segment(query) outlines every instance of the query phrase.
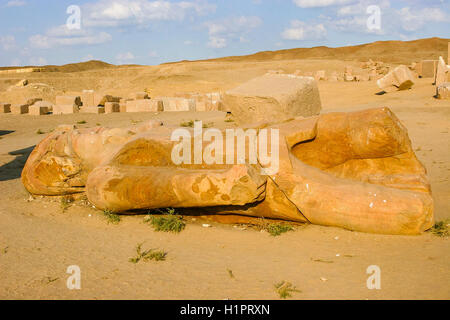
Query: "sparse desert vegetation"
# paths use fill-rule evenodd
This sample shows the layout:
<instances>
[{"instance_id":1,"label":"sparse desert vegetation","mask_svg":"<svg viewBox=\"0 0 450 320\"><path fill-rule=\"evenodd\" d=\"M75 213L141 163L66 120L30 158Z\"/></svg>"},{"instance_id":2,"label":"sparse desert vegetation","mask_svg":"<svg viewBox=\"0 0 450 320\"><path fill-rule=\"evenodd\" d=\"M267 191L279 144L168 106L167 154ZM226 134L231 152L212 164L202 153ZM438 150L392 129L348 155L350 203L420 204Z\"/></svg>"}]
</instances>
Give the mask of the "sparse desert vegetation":
<instances>
[{"instance_id":1,"label":"sparse desert vegetation","mask_svg":"<svg viewBox=\"0 0 450 320\"><path fill-rule=\"evenodd\" d=\"M103 213L104 217L105 217L108 224L115 224L115 225L119 224L121 220L120 215L109 210L104 210Z\"/></svg>"},{"instance_id":2,"label":"sparse desert vegetation","mask_svg":"<svg viewBox=\"0 0 450 320\"><path fill-rule=\"evenodd\" d=\"M275 284L275 287L276 291L281 299L286 299L292 297L293 293L301 293L301 291L299 290L289 282L285 281L282 281L282 282Z\"/></svg>"},{"instance_id":3,"label":"sparse desert vegetation","mask_svg":"<svg viewBox=\"0 0 450 320\"><path fill-rule=\"evenodd\" d=\"M151 212L145 217L144 222L148 223L153 227L155 231L160 232L164 232L179 233L185 229L186 225L181 216L176 214L175 210L172 208L168 208L165 210L158 210L159 215L155 215Z\"/></svg>"},{"instance_id":4,"label":"sparse desert vegetation","mask_svg":"<svg viewBox=\"0 0 450 320\"><path fill-rule=\"evenodd\" d=\"M450 219L447 219L442 221L436 222L430 230L430 232L437 236L442 237L448 237L450 234Z\"/></svg>"},{"instance_id":5,"label":"sparse desert vegetation","mask_svg":"<svg viewBox=\"0 0 450 320\"><path fill-rule=\"evenodd\" d=\"M129 258L129 262L136 264L140 262L141 261L145 262L152 261L162 261L166 260L167 252L161 251L162 250L151 249L143 250L142 247L144 243L141 243L136 246L136 253L135 257Z\"/></svg>"}]
</instances>

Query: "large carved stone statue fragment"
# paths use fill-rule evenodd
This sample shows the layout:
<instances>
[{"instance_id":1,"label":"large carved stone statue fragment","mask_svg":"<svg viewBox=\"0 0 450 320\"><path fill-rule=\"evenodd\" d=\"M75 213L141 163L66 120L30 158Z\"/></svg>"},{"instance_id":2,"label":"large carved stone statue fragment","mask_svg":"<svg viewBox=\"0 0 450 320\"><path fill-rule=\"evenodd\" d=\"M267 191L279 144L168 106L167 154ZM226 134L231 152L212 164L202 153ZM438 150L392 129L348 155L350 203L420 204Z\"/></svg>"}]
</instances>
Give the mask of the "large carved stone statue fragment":
<instances>
[{"instance_id":1,"label":"large carved stone statue fragment","mask_svg":"<svg viewBox=\"0 0 450 320\"><path fill-rule=\"evenodd\" d=\"M121 129L94 128L88 129L60 128L43 140L30 155L22 174L23 183L30 193L50 196L85 192L90 202L98 208L121 212L140 209L206 207L217 214L237 214L312 223L366 232L392 234L418 234L431 227L433 222L433 205L430 188L425 169L415 156L406 130L389 109L384 108L347 113L333 113L307 118L298 118L275 125L264 125L254 130L260 133L264 130L276 130L280 134L268 142L268 151L276 147L279 155L278 171L263 171L270 165L258 158L256 163L251 161L249 153L245 154L245 161L234 164L207 163L203 158L195 164L174 164L173 151L178 143L171 140L174 129L154 122L140 127ZM232 149L214 150L215 154L224 159L237 148L235 143ZM195 158L195 136L186 142ZM211 153L210 144L202 140L200 150Z\"/></svg>"}]
</instances>

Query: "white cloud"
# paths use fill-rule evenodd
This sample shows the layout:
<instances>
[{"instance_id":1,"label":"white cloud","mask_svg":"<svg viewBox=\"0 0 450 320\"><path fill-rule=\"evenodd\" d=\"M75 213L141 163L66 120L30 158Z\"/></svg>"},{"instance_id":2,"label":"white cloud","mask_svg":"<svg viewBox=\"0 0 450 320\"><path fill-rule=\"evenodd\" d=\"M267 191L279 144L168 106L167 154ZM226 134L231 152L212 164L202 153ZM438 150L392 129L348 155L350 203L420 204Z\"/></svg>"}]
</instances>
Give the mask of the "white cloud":
<instances>
[{"instance_id":1,"label":"white cloud","mask_svg":"<svg viewBox=\"0 0 450 320\"><path fill-rule=\"evenodd\" d=\"M191 45L194 43L190 40L186 40L185 42L184 40L184 44L187 45Z\"/></svg>"},{"instance_id":2,"label":"white cloud","mask_svg":"<svg viewBox=\"0 0 450 320\"><path fill-rule=\"evenodd\" d=\"M8 35L4 36L0 36L0 44L3 49L3 50L7 51L15 49L17 47L15 37L11 35Z\"/></svg>"},{"instance_id":3,"label":"white cloud","mask_svg":"<svg viewBox=\"0 0 450 320\"><path fill-rule=\"evenodd\" d=\"M70 30L64 25L63 25L49 29L44 35L38 34L34 35L29 38L30 45L35 48L46 49L59 46L90 45L102 44L112 40L112 36L105 32L97 32L85 28L77 30L76 29Z\"/></svg>"},{"instance_id":4,"label":"white cloud","mask_svg":"<svg viewBox=\"0 0 450 320\"><path fill-rule=\"evenodd\" d=\"M420 30L425 27L427 23L433 23L446 22L450 21L449 15L438 7L426 7L420 6L410 7L406 7L399 9L392 8L389 0L381 0L376 3L380 7L381 13L381 30L369 30L367 27L367 22L369 15L366 8L374 2L370 0L360 0L359 2L351 5L341 7L336 10L334 15L323 17L326 21L324 22L325 26L337 31L382 34L388 34L397 36L403 39L411 38L405 34Z\"/></svg>"},{"instance_id":5,"label":"white cloud","mask_svg":"<svg viewBox=\"0 0 450 320\"><path fill-rule=\"evenodd\" d=\"M134 54L130 52L126 52L124 53L120 53L116 55L116 59L119 64L123 64L132 62L135 58Z\"/></svg>"},{"instance_id":6,"label":"white cloud","mask_svg":"<svg viewBox=\"0 0 450 320\"><path fill-rule=\"evenodd\" d=\"M83 24L87 26L100 26L111 27L123 25L145 25L152 21L179 21L184 20L187 16L191 17L194 15L203 15L215 11L216 6L210 4L206 1L187 1L173 2L160 0L156 1L142 0L100 0L96 2L87 4L83 8Z\"/></svg>"},{"instance_id":7,"label":"white cloud","mask_svg":"<svg viewBox=\"0 0 450 320\"><path fill-rule=\"evenodd\" d=\"M208 41L208 46L214 48L218 49L223 48L227 46L227 40L224 38L217 37L215 36L211 36L209 42Z\"/></svg>"},{"instance_id":8,"label":"white cloud","mask_svg":"<svg viewBox=\"0 0 450 320\"><path fill-rule=\"evenodd\" d=\"M153 50L151 51L150 51L148 55L153 58L159 57L159 53L158 55L157 51Z\"/></svg>"},{"instance_id":9,"label":"white cloud","mask_svg":"<svg viewBox=\"0 0 450 320\"><path fill-rule=\"evenodd\" d=\"M308 24L302 21L297 20L293 20L290 24L290 28L285 29L281 34L281 37L286 40L302 40L321 39L327 36L327 30L323 24Z\"/></svg>"},{"instance_id":10,"label":"white cloud","mask_svg":"<svg viewBox=\"0 0 450 320\"><path fill-rule=\"evenodd\" d=\"M26 1L18 0L14 0L7 2L6 7L16 7L25 6L27 4Z\"/></svg>"},{"instance_id":11,"label":"white cloud","mask_svg":"<svg viewBox=\"0 0 450 320\"><path fill-rule=\"evenodd\" d=\"M242 42L242 39L245 39L244 35L254 29L258 27L262 24L262 20L258 17L254 16L240 16L238 17L233 17L214 22L210 21L205 24L208 29L209 39L208 46L214 48L223 48L227 46L229 40L237 39Z\"/></svg>"},{"instance_id":12,"label":"white cloud","mask_svg":"<svg viewBox=\"0 0 450 320\"><path fill-rule=\"evenodd\" d=\"M450 21L449 16L439 8L424 8L419 11L417 10L413 10L409 7L404 7L396 12L402 27L406 31L415 31L420 29L428 22L443 22Z\"/></svg>"},{"instance_id":13,"label":"white cloud","mask_svg":"<svg viewBox=\"0 0 450 320\"><path fill-rule=\"evenodd\" d=\"M337 5L343 5L355 2L355 0L293 0L294 3L299 7L304 8L325 7Z\"/></svg>"}]
</instances>

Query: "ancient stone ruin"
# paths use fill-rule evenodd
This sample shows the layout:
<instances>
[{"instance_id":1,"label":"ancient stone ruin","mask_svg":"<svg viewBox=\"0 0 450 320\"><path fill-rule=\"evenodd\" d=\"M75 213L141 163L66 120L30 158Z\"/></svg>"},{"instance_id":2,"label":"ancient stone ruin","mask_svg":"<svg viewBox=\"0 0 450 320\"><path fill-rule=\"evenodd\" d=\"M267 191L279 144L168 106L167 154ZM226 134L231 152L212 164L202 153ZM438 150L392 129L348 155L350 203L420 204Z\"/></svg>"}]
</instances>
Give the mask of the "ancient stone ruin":
<instances>
[{"instance_id":1,"label":"ancient stone ruin","mask_svg":"<svg viewBox=\"0 0 450 320\"><path fill-rule=\"evenodd\" d=\"M321 108L321 104L318 87L316 81L312 78L281 74L267 74L251 80L225 93L222 101L224 110L232 113L241 123L246 122L277 122L300 116L308 116L319 115Z\"/></svg>"},{"instance_id":2,"label":"ancient stone ruin","mask_svg":"<svg viewBox=\"0 0 450 320\"><path fill-rule=\"evenodd\" d=\"M129 128L103 128L77 129L72 126L63 126L48 135L32 152L22 172L22 181L27 190L33 195L56 196L85 193L90 202L99 209L125 213L134 210L172 207L177 208L206 207L217 214L232 214L272 218L331 226L366 232L389 234L417 234L431 227L433 220L433 201L425 169L415 156L406 130L389 108L376 109L347 113L332 113L313 116L321 109L318 100L310 101L304 110L290 101L290 95L283 99L275 94L250 99L252 86L245 86L229 93L232 103L241 100L246 103L240 110L235 103L230 107L246 116L253 114L262 120L268 120L264 114L270 106L277 108L272 116L284 121L275 125L272 121L252 127L260 136L263 130L278 130L279 135L272 137L266 149L279 152L279 170L271 173L266 170L269 165L260 155L255 163L245 152L245 161L237 164L219 164L224 162L208 163L203 159L193 164L174 164L173 151L177 142L172 141L171 136L176 128L165 126L155 121ZM292 84L296 79L280 78L292 93L306 91L315 98L315 87L307 81ZM195 146L184 156L197 157L194 150L213 153L207 141L198 142L195 135L191 135L182 145ZM221 151L216 149L214 154L222 160L236 153L237 142ZM280 111L291 102L291 120L285 121ZM272 83L273 77L256 80ZM252 106L262 106L260 110L248 110ZM310 118L294 117L302 112ZM281 93L281 87L275 91Z\"/></svg>"},{"instance_id":3,"label":"ancient stone ruin","mask_svg":"<svg viewBox=\"0 0 450 320\"><path fill-rule=\"evenodd\" d=\"M385 76L377 81L377 85L385 92L390 92L398 90L403 90L410 89L414 84L414 77L411 71L408 67L404 65L400 65L392 70Z\"/></svg>"}]
</instances>

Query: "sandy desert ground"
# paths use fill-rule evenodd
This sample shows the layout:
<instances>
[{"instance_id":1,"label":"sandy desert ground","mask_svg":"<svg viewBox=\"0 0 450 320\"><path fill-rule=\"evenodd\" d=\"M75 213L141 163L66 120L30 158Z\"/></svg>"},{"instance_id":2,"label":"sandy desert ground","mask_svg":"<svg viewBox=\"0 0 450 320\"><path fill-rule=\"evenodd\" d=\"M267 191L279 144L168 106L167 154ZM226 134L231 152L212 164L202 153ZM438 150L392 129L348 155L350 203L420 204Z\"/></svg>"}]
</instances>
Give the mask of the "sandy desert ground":
<instances>
[{"instance_id":1,"label":"sandy desert ground","mask_svg":"<svg viewBox=\"0 0 450 320\"><path fill-rule=\"evenodd\" d=\"M20 173L30 151L43 137L37 131L48 132L60 124L75 124L80 127L105 126L125 126L151 119L159 119L167 123L178 124L183 121L196 119L214 123L216 127L232 126L221 112L194 113L181 112L177 113L128 113L101 115L85 114L40 116L0 114L0 299L278 299L273 285L286 279L302 291L293 295L293 299L450 299L450 243L448 238L438 237L428 232L418 236L396 236L368 234L315 225L297 226L295 231L274 237L251 228L188 217L186 229L178 235L155 232L143 222L143 216L125 216L118 225L108 224L102 212L77 202L63 212L60 202L40 198L32 199L21 184ZM154 96L188 92L224 91L272 69L282 69L287 72L324 70L342 72L346 65L352 65L357 73L361 62L370 57L349 55L345 61L342 57L321 59L304 57L300 59L226 59L214 61L184 62L155 66L104 66L76 72L46 72L23 75L0 75L0 101L20 100L39 95L51 101L56 94L76 92L86 89L104 90L114 95L125 96L133 92L149 89ZM418 79L411 90L379 95L375 81L359 82L318 82L324 112L348 111L387 106L392 109L408 129L416 153L429 172L435 204L435 217L438 221L450 218L450 100L435 100L432 79ZM136 245L143 242L145 248L160 248L168 252L167 261L132 264L127 260L135 254ZM79 265L82 273L82 290L68 290L66 286L66 268L71 265ZM366 268L377 264L381 269L381 290L368 290ZM32 83L42 83L48 86L30 85L23 89L7 92L8 87L25 77ZM408 57L409 62L430 56L429 50ZM391 56L380 56L376 59L395 64ZM203 228L205 221L213 227ZM232 270L234 278L230 277L228 270ZM446 56L446 52L434 52Z\"/></svg>"}]
</instances>

